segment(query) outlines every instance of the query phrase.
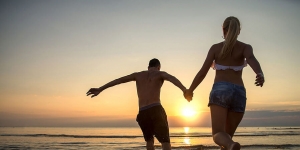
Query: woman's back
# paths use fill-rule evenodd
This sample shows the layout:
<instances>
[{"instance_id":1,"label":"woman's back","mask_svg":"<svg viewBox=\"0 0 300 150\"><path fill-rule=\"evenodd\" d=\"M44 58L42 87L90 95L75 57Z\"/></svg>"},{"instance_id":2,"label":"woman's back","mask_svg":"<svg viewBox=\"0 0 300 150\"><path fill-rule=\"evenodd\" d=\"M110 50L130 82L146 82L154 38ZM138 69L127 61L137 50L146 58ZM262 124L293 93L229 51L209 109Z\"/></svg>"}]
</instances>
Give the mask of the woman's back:
<instances>
[{"instance_id":1,"label":"woman's back","mask_svg":"<svg viewBox=\"0 0 300 150\"><path fill-rule=\"evenodd\" d=\"M214 45L211 50L214 52L214 61L213 68L216 69L216 73L215 82L217 82L224 81L233 83L238 85L242 85L243 87L242 74L242 70L246 65L244 53L245 50L247 50L248 45L237 40L230 54L223 58L219 57L223 46L223 42Z\"/></svg>"}]
</instances>

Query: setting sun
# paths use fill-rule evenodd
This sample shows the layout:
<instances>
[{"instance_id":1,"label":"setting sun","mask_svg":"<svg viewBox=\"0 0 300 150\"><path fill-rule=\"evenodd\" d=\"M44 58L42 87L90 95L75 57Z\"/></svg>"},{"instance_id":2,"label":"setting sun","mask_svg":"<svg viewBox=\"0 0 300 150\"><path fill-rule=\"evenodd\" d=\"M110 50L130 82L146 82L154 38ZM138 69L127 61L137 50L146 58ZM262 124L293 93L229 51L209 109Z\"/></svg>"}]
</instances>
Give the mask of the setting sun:
<instances>
[{"instance_id":1,"label":"setting sun","mask_svg":"<svg viewBox=\"0 0 300 150\"><path fill-rule=\"evenodd\" d=\"M183 116L187 117L191 117L195 115L196 115L196 111L191 107L185 107L184 109L183 107L182 114Z\"/></svg>"}]
</instances>

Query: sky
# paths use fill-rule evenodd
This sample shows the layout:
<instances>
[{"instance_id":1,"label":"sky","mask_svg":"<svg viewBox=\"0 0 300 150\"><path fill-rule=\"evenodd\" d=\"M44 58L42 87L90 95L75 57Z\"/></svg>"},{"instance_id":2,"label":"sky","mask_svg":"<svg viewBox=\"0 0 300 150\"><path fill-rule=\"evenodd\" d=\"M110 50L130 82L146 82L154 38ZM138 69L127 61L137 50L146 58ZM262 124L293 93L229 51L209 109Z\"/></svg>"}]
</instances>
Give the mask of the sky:
<instances>
[{"instance_id":1,"label":"sky","mask_svg":"<svg viewBox=\"0 0 300 150\"><path fill-rule=\"evenodd\" d=\"M264 73L266 81L264 87L256 87L254 83L256 75L248 65L243 71L243 78L247 94L247 103L245 116L240 126L300 126L300 103L299 99L300 79L299 65L300 14L300 1L292 0L279 0L225 1L217 0L213 1L179 0L148 1L94 0L83 1L79 0L29 0L25 1L13 0L0 0L0 126L137 126L135 119L138 112L138 100L134 82L118 85L105 90L95 98L86 97L86 92L93 87L99 87L114 79L139 71L146 70L150 59L157 58L161 61L162 70L177 77L188 88L196 74L200 69L211 45L222 41L222 24L226 17L235 16L240 20L242 28L238 40L251 45ZM214 79L215 71L211 68L206 77L194 92L194 99L189 103L185 100L180 89L169 82L165 82L161 90L161 102L167 113L170 126L210 126L210 114L207 106L209 95ZM183 116L186 110L193 112L193 116Z\"/></svg>"}]
</instances>

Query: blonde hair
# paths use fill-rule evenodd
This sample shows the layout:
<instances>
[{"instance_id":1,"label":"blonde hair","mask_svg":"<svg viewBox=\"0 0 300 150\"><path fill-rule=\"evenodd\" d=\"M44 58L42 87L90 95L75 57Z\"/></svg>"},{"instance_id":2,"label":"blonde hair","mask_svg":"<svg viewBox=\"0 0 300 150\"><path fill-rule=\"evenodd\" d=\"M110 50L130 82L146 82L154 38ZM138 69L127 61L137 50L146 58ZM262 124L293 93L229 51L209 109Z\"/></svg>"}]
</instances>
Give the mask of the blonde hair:
<instances>
[{"instance_id":1,"label":"blonde hair","mask_svg":"<svg viewBox=\"0 0 300 150\"><path fill-rule=\"evenodd\" d=\"M238 19L235 17L231 16L227 18L226 18L223 24L223 29L224 35L225 40L221 51L219 57L222 59L228 56L229 55L231 55L233 48L237 40L238 35L240 31L240 23Z\"/></svg>"}]
</instances>

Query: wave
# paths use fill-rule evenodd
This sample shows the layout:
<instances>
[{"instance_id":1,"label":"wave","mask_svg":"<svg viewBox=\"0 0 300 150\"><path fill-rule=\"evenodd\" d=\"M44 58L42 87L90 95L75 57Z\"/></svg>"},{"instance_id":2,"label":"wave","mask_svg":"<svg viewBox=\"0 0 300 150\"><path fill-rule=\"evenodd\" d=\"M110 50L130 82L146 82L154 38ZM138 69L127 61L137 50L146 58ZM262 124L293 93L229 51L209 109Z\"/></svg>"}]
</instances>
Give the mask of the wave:
<instances>
[{"instance_id":1,"label":"wave","mask_svg":"<svg viewBox=\"0 0 300 150\"><path fill-rule=\"evenodd\" d=\"M77 138L141 138L144 136L140 135L129 136L127 135L113 135L109 136L105 135L104 136L98 135L75 135L57 134L0 134L0 136L14 136L21 137L19 136L32 137L60 137ZM279 134L273 133L270 133L266 134L238 134L233 136L248 137L254 136L252 137L263 136L295 136L300 135L299 133L285 133ZM172 135L171 133L170 137L180 138L181 137L211 137L211 135L187 135Z\"/></svg>"},{"instance_id":2,"label":"wave","mask_svg":"<svg viewBox=\"0 0 300 150\"><path fill-rule=\"evenodd\" d=\"M254 144L252 145L242 145L241 148L246 149L256 150L267 149L296 149L300 148L300 144ZM58 148L56 144L56 147L53 147L53 145L45 145L41 146L41 147L36 145L32 147L32 144L31 146L17 145L0 145L0 149L49 149L56 149ZM193 145L189 146L172 146L172 149L179 150L198 150L219 149L219 147L215 145L216 146L200 145ZM70 149L69 145L70 147L74 146L77 148L83 147L85 148L87 147L100 149L103 148L107 149L107 147L102 147L98 145L94 145L97 147L95 147L84 142L72 142L68 143L59 143L66 146L69 146L67 147L59 147L59 148L64 149ZM131 150L140 149L145 149L145 146L130 147L130 146L125 149ZM155 145L155 148L161 148L161 146L159 145ZM110 148L110 149L114 149L114 148ZM117 148L115 148L115 149L119 149Z\"/></svg>"},{"instance_id":3,"label":"wave","mask_svg":"<svg viewBox=\"0 0 300 150\"><path fill-rule=\"evenodd\" d=\"M274 129L274 130L291 130L292 129L292 130L300 130L300 128L294 127L293 129L292 127L287 128L287 127L272 127L272 128L269 128L269 129ZM268 129L268 128L267 129Z\"/></svg>"},{"instance_id":4,"label":"wave","mask_svg":"<svg viewBox=\"0 0 300 150\"><path fill-rule=\"evenodd\" d=\"M70 145L75 144L89 144L86 142L66 142L62 143L59 144L66 144Z\"/></svg>"},{"instance_id":5,"label":"wave","mask_svg":"<svg viewBox=\"0 0 300 150\"><path fill-rule=\"evenodd\" d=\"M144 137L142 136L108 136L92 135L74 135L58 134L1 134L0 136L17 136L34 137L63 137L80 138L135 138Z\"/></svg>"},{"instance_id":6,"label":"wave","mask_svg":"<svg viewBox=\"0 0 300 150\"><path fill-rule=\"evenodd\" d=\"M242 148L251 149L272 149L270 148L278 149L295 148L299 148L300 146L300 144L283 144L279 145L265 144L257 144L252 145L242 145ZM194 150L203 149L219 149L219 147L218 146L214 146L198 145L195 145L191 146L184 146L172 147L172 149L187 149L191 150L196 149Z\"/></svg>"}]
</instances>

